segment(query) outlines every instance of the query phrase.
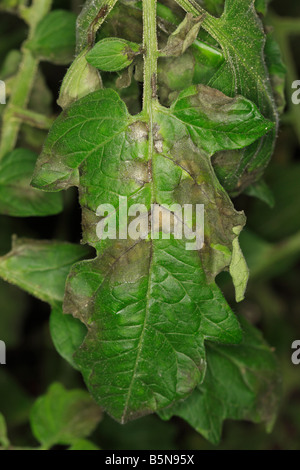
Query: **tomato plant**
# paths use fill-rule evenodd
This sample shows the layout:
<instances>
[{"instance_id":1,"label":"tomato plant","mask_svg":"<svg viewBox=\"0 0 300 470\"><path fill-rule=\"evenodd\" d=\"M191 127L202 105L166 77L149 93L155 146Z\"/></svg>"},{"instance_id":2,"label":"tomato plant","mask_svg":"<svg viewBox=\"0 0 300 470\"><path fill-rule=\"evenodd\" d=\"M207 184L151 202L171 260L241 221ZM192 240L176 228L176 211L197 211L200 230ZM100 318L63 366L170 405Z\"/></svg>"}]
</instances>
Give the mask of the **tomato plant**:
<instances>
[{"instance_id":1,"label":"tomato plant","mask_svg":"<svg viewBox=\"0 0 300 470\"><path fill-rule=\"evenodd\" d=\"M32 432L44 450L60 444L73 449L98 447L86 439L106 413L122 425L124 430L147 415L155 414L161 427L179 417L215 446L220 443L224 420L245 420L264 424L269 432L273 427L279 407L282 376L276 355L250 317L236 312L244 304L250 268L250 293L252 276L263 277L299 252L298 234L287 241L287 251L245 229L249 196L273 207L273 194L263 177L275 149L280 117L285 107L285 74L277 39L284 50L287 33L277 16L267 15L268 0L142 0L87 0L81 10L77 1L57 3L50 0L1 0L0 6L23 38L11 37L11 45L3 43L3 60L0 77L5 86L6 104L1 106L0 176L0 206L6 238L15 232L11 249L0 258L0 277L51 306L49 329L56 352L73 378L69 392L57 382L34 403L30 417ZM0 420L0 440L4 448L11 448L4 419ZM204 208L201 228L195 214L185 215L189 206ZM82 221L81 241L78 236L78 196ZM233 301L228 274L236 293ZM81 390L79 372L87 389ZM41 240L34 236L37 223ZM51 228L52 237L42 231ZM273 20L275 35L269 25Z\"/></svg>"}]
</instances>

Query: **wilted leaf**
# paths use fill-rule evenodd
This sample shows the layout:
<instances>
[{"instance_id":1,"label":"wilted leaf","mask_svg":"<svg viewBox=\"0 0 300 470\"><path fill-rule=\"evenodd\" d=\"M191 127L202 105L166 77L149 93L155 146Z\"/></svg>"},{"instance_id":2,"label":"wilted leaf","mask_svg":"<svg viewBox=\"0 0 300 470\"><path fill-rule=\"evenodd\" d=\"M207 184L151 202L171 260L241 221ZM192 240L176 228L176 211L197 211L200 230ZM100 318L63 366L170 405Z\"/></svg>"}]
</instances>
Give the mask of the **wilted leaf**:
<instances>
[{"instance_id":1,"label":"wilted leaf","mask_svg":"<svg viewBox=\"0 0 300 470\"><path fill-rule=\"evenodd\" d=\"M178 56L183 54L193 43L197 38L204 16L200 16L196 18L190 13L188 13L183 21L173 33L169 36L168 41L166 47L162 50L162 54L172 56Z\"/></svg>"}]
</instances>

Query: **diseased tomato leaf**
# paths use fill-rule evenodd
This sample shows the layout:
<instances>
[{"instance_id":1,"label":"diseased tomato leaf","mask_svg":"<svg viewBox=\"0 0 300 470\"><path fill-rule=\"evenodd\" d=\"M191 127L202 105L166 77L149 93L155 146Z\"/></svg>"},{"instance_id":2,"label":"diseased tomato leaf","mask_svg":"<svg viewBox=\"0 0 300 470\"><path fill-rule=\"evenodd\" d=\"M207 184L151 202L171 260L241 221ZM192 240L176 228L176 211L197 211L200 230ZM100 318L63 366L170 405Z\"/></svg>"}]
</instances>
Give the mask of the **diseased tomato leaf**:
<instances>
[{"instance_id":1,"label":"diseased tomato leaf","mask_svg":"<svg viewBox=\"0 0 300 470\"><path fill-rule=\"evenodd\" d=\"M241 339L240 326L214 281L216 273L230 267L240 294L241 280L234 271L242 256L238 246L237 237L245 222L244 215L235 211L231 201L216 178L210 162L211 155L218 150L242 148L272 129L273 125L261 115L255 105L243 97L229 98L216 90L203 86L187 88L169 110L156 103L151 126L145 115L130 116L123 101L114 90L99 90L83 98L64 111L53 126L38 164L32 183L41 189L56 191L74 185L78 186L83 216L83 240L96 248L97 256L94 260L81 262L73 267L67 283L64 310L83 321L88 329L88 335L73 359L82 372L90 391L98 403L115 418L122 422L160 409L187 395L203 380L206 367L205 340L227 343L238 343ZM113 204L118 219L119 196L127 196L129 208L138 203L144 204L149 212L153 203L162 208L175 204L204 204L206 221L203 250L186 250L187 239L152 239L139 236L135 239L99 239L96 232L98 221L97 210L100 204Z\"/></svg>"},{"instance_id":2,"label":"diseased tomato leaf","mask_svg":"<svg viewBox=\"0 0 300 470\"><path fill-rule=\"evenodd\" d=\"M82 11L78 17L77 22L77 33L76 37L77 51L78 54L83 51L87 47L92 47L94 42L96 33L107 17L110 12L116 4L118 0L87 0L84 5Z\"/></svg>"},{"instance_id":3,"label":"diseased tomato leaf","mask_svg":"<svg viewBox=\"0 0 300 470\"><path fill-rule=\"evenodd\" d=\"M274 127L272 131L241 151L236 152L236 164L222 179L222 172L219 173L223 186L229 191L240 192L246 187L260 178L271 157L273 151L278 123L277 110L264 57L265 41L265 36L262 24L256 12L254 0L226 0L223 14L218 19L206 13L202 26L222 47L225 60L207 84L217 89L229 96L240 94L254 102L265 117L274 123ZM176 0L185 10L191 12L197 17L204 10L193 1L185 0ZM232 153L221 156L223 160L232 160Z\"/></svg>"},{"instance_id":4,"label":"diseased tomato leaf","mask_svg":"<svg viewBox=\"0 0 300 470\"><path fill-rule=\"evenodd\" d=\"M261 334L245 320L241 318L242 325L244 332L244 338L242 343L236 346L207 344L207 373L203 384L199 385L188 399L158 413L166 420L175 415L183 418L209 441L216 445L219 443L224 420L228 419L243 420L249 420L255 423L264 422L269 430L273 426L277 411L281 388L278 366L276 359L271 349L262 338Z\"/></svg>"}]
</instances>

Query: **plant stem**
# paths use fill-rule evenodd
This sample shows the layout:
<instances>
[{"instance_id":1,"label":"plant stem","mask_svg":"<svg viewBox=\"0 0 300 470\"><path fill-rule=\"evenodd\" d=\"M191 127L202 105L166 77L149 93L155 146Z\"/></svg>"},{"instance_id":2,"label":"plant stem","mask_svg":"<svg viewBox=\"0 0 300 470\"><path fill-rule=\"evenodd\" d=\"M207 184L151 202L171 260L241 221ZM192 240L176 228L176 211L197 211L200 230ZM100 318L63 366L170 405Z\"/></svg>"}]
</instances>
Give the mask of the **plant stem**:
<instances>
[{"instance_id":1,"label":"plant stem","mask_svg":"<svg viewBox=\"0 0 300 470\"><path fill-rule=\"evenodd\" d=\"M30 96L32 88L34 83L39 62L26 47L26 41L23 47L23 55L21 63L11 91L11 97L7 106L3 114L0 147L0 160L8 153L12 151L16 144L22 121L14 116L14 108L26 109ZM21 11L22 18L29 24L29 39L33 38L38 24L41 20L49 11L53 0L33 0L32 6L28 8L24 6Z\"/></svg>"},{"instance_id":2,"label":"plant stem","mask_svg":"<svg viewBox=\"0 0 300 470\"><path fill-rule=\"evenodd\" d=\"M49 130L55 121L55 117L48 117L42 114L29 110L21 108L15 107L11 107L12 115L15 119L19 119L20 121L25 123L33 127L40 129Z\"/></svg>"},{"instance_id":3,"label":"plant stem","mask_svg":"<svg viewBox=\"0 0 300 470\"><path fill-rule=\"evenodd\" d=\"M143 13L144 41L143 45L145 53L144 54L144 84L143 105L143 109L150 119L151 121L153 106L153 102L157 100L157 64L158 56L157 33L156 8L156 0L143 0Z\"/></svg>"},{"instance_id":4,"label":"plant stem","mask_svg":"<svg viewBox=\"0 0 300 470\"><path fill-rule=\"evenodd\" d=\"M193 0L174 0L187 12L189 12L195 15L195 16L199 16L200 14L207 13L200 5Z\"/></svg>"},{"instance_id":5,"label":"plant stem","mask_svg":"<svg viewBox=\"0 0 300 470\"><path fill-rule=\"evenodd\" d=\"M95 37L98 30L103 23L106 19L108 15L114 7L118 0L87 0L84 5L80 14L77 20L77 27L76 54L78 55L88 46L89 48L93 47L95 41Z\"/></svg>"},{"instance_id":6,"label":"plant stem","mask_svg":"<svg viewBox=\"0 0 300 470\"><path fill-rule=\"evenodd\" d=\"M204 14L205 16L201 26L215 39L219 42L218 39L219 31L218 22L218 18L211 15L205 10L197 3L193 0L175 0L177 4L183 8L187 13L191 13L196 17Z\"/></svg>"}]
</instances>

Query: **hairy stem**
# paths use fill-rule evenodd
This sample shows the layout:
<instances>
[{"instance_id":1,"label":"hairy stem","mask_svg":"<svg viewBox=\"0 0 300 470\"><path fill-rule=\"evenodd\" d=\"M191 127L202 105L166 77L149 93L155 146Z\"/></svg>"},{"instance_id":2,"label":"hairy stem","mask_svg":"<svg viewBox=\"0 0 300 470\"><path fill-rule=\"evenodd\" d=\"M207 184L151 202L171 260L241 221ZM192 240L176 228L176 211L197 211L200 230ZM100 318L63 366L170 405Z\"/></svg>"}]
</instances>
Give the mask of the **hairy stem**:
<instances>
[{"instance_id":1,"label":"hairy stem","mask_svg":"<svg viewBox=\"0 0 300 470\"><path fill-rule=\"evenodd\" d=\"M11 97L7 106L3 114L1 134L0 151L0 160L8 153L12 151L16 144L22 120L15 117L14 110L16 107L20 109L26 109L37 72L39 62L26 47L26 41L23 47L23 55L21 63L11 91ZM29 39L33 38L38 24L41 20L49 11L53 0L33 0L32 7L23 7L21 11L22 18L29 24Z\"/></svg>"},{"instance_id":2,"label":"hairy stem","mask_svg":"<svg viewBox=\"0 0 300 470\"><path fill-rule=\"evenodd\" d=\"M177 4L183 8L187 13L191 13L196 17L204 14L205 16L201 26L215 39L219 42L218 39L219 30L217 22L218 20L217 18L211 15L205 10L197 3L193 0L175 0Z\"/></svg>"},{"instance_id":3,"label":"hairy stem","mask_svg":"<svg viewBox=\"0 0 300 470\"><path fill-rule=\"evenodd\" d=\"M157 33L156 8L156 0L143 0L143 13L144 35L144 84L143 107L144 112L151 118L153 105L153 101L157 101L157 64L158 56Z\"/></svg>"},{"instance_id":4,"label":"hairy stem","mask_svg":"<svg viewBox=\"0 0 300 470\"><path fill-rule=\"evenodd\" d=\"M197 3L193 0L174 0L187 12L189 12L197 16L200 14L206 13L206 11Z\"/></svg>"}]
</instances>

